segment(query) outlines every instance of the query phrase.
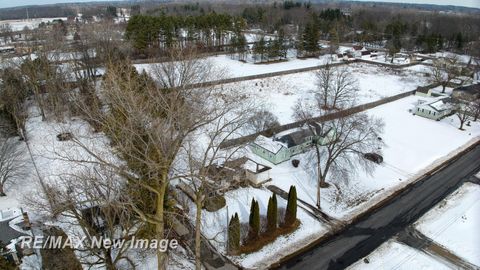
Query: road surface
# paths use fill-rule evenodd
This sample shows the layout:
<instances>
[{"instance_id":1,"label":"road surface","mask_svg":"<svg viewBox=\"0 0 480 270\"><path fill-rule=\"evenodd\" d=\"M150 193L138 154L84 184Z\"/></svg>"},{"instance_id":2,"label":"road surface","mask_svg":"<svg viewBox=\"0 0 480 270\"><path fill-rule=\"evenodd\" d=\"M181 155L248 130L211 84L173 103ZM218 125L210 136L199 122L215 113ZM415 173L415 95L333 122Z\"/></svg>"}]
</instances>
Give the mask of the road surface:
<instances>
[{"instance_id":1,"label":"road surface","mask_svg":"<svg viewBox=\"0 0 480 270\"><path fill-rule=\"evenodd\" d=\"M459 158L451 161L447 166L434 174L426 177L392 199L383 206L372 213L363 217L345 230L281 264L279 269L343 269L367 255L380 245L415 221L469 178L480 170L480 144Z\"/></svg>"}]
</instances>

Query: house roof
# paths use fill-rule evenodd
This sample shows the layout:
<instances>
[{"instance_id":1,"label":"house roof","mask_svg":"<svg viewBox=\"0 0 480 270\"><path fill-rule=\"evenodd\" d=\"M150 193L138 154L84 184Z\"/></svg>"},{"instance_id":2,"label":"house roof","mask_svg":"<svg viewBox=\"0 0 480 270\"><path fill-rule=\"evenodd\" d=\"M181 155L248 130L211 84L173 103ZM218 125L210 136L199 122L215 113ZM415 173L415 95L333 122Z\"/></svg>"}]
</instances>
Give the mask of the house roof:
<instances>
[{"instance_id":1,"label":"house roof","mask_svg":"<svg viewBox=\"0 0 480 270\"><path fill-rule=\"evenodd\" d=\"M26 236L27 235L23 233L16 230L11 227L9 223L16 218L12 218L0 222L0 241L4 244L9 245L10 241L18 238L22 236Z\"/></svg>"},{"instance_id":2,"label":"house roof","mask_svg":"<svg viewBox=\"0 0 480 270\"><path fill-rule=\"evenodd\" d=\"M313 133L310 129L303 129L283 136L277 139L277 140L286 144L288 148L304 143L305 139L305 137L312 136L314 135L314 131Z\"/></svg>"},{"instance_id":3,"label":"house roof","mask_svg":"<svg viewBox=\"0 0 480 270\"><path fill-rule=\"evenodd\" d=\"M418 107L424 109L426 109L431 111L442 112L451 109L451 98L442 98L432 102L419 104Z\"/></svg>"},{"instance_id":4,"label":"house roof","mask_svg":"<svg viewBox=\"0 0 480 270\"><path fill-rule=\"evenodd\" d=\"M286 144L288 148L304 143L306 137L313 136L316 134L322 134L322 132L321 128L317 123L313 122L309 123L310 127L304 127L301 129L297 131L287 134L283 136L278 139L277 140L282 142ZM311 130L313 128L315 131Z\"/></svg>"},{"instance_id":5,"label":"house roof","mask_svg":"<svg viewBox=\"0 0 480 270\"><path fill-rule=\"evenodd\" d=\"M266 137L262 135L258 135L254 142L253 143L261 147L270 152L275 154L283 148L286 147L284 144L271 138Z\"/></svg>"}]
</instances>

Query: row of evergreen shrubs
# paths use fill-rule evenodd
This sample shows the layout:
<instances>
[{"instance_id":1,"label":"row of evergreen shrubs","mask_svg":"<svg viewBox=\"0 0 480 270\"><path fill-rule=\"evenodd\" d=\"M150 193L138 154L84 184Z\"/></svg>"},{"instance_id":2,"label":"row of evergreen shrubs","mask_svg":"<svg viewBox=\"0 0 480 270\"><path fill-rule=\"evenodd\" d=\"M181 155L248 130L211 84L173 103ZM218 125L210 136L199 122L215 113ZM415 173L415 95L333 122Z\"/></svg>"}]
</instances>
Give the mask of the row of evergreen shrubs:
<instances>
[{"instance_id":1,"label":"row of evergreen shrubs","mask_svg":"<svg viewBox=\"0 0 480 270\"><path fill-rule=\"evenodd\" d=\"M235 213L230 220L228 228L228 252L231 254L238 254L241 248L241 243L240 222L238 213ZM297 212L297 195L295 186L291 186L289 191L287 205L283 221L279 226L283 229L289 229L293 227L297 224L297 220L296 216ZM261 236L260 213L258 201L252 198L249 220L249 229L247 239L246 237L246 242L253 242ZM274 236L278 231L279 227L278 220L278 208L276 196L274 193L269 199L267 210L267 224L266 229L263 235L268 237Z\"/></svg>"}]
</instances>

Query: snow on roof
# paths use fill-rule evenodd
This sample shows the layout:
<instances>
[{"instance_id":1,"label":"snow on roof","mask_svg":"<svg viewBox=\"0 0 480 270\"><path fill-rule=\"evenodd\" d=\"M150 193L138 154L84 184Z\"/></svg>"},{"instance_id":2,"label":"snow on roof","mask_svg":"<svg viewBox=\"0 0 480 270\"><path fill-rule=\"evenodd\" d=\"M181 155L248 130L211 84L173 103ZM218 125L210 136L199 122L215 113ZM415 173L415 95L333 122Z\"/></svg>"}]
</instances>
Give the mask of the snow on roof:
<instances>
[{"instance_id":1,"label":"snow on roof","mask_svg":"<svg viewBox=\"0 0 480 270\"><path fill-rule=\"evenodd\" d=\"M253 143L273 153L276 153L282 148L286 146L283 143L276 141L275 142L272 138L268 138L262 135L259 135L255 140Z\"/></svg>"},{"instance_id":2,"label":"snow on roof","mask_svg":"<svg viewBox=\"0 0 480 270\"><path fill-rule=\"evenodd\" d=\"M451 107L449 98L443 98L427 103L422 103L417 106L424 109L432 110L430 109L432 109L438 112L444 111L450 109Z\"/></svg>"}]
</instances>

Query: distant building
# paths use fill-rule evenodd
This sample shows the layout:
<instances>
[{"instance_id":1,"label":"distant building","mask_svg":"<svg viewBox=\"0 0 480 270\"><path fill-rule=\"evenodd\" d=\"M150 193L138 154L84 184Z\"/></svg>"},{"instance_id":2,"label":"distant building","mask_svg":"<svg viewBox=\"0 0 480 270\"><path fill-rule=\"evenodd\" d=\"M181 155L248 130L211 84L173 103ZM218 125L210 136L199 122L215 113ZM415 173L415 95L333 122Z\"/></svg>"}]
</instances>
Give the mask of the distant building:
<instances>
[{"instance_id":1,"label":"distant building","mask_svg":"<svg viewBox=\"0 0 480 270\"><path fill-rule=\"evenodd\" d=\"M426 102L421 99L414 109L413 114L434 120L438 121L443 118L451 114L453 110L453 107L451 103L451 98L442 98L436 100L432 102Z\"/></svg>"}]
</instances>

